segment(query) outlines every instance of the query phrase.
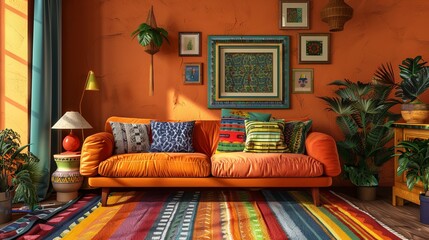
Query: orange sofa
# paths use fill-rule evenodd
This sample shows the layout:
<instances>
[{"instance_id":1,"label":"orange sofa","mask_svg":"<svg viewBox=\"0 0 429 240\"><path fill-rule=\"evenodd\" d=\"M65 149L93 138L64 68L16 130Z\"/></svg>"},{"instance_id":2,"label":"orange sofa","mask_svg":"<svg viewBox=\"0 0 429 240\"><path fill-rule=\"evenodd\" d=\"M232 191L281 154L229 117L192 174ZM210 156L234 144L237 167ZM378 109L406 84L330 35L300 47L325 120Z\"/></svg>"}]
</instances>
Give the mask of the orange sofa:
<instances>
[{"instance_id":1,"label":"orange sofa","mask_svg":"<svg viewBox=\"0 0 429 240\"><path fill-rule=\"evenodd\" d=\"M196 120L193 132L193 145L195 152L191 153L165 153L161 152L133 153L113 155L114 143L110 122L137 123L149 124L152 119L116 117L109 117L105 125L105 131L88 136L83 143L81 154L80 174L88 178L89 186L102 189L102 205L106 206L111 188L126 187L142 187L153 188L168 187L217 188L221 187L234 188L284 188L295 187L311 189L314 205L320 205L319 188L331 186L332 178L340 174L341 169L335 141L331 136L318 132L310 132L305 140L306 154L282 153L252 153L244 152L222 153L215 153L219 136L220 120Z\"/></svg>"}]
</instances>

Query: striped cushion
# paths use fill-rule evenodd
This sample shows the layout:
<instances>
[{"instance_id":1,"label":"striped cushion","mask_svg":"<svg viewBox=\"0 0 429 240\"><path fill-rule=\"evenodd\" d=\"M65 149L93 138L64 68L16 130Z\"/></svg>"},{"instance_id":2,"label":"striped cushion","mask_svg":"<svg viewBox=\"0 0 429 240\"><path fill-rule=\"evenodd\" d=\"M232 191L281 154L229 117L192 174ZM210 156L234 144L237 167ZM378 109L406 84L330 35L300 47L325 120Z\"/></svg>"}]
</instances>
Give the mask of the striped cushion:
<instances>
[{"instance_id":1,"label":"striped cushion","mask_svg":"<svg viewBox=\"0 0 429 240\"><path fill-rule=\"evenodd\" d=\"M114 138L114 154L132 153L147 152L149 151L149 147L148 126L145 124L137 124L114 122L110 122L111 127Z\"/></svg>"},{"instance_id":2,"label":"striped cushion","mask_svg":"<svg viewBox=\"0 0 429 240\"><path fill-rule=\"evenodd\" d=\"M221 122L219 140L216 152L232 152L243 151L244 147L246 138L244 121L246 120L269 121L271 114L262 113L254 112L249 112L241 110L227 109L221 109Z\"/></svg>"},{"instance_id":3,"label":"striped cushion","mask_svg":"<svg viewBox=\"0 0 429 240\"><path fill-rule=\"evenodd\" d=\"M277 121L265 122L245 120L246 136L246 140L244 152L263 152L265 153L269 152L273 153L278 152L291 152L287 146L284 141L284 135L283 133L285 125L285 121Z\"/></svg>"},{"instance_id":4,"label":"striped cushion","mask_svg":"<svg viewBox=\"0 0 429 240\"><path fill-rule=\"evenodd\" d=\"M303 154L305 151L305 143L306 137L312 125L312 120L308 120L306 121L290 121L286 122L285 129L284 127L285 142L290 149L292 153L299 153Z\"/></svg>"}]
</instances>

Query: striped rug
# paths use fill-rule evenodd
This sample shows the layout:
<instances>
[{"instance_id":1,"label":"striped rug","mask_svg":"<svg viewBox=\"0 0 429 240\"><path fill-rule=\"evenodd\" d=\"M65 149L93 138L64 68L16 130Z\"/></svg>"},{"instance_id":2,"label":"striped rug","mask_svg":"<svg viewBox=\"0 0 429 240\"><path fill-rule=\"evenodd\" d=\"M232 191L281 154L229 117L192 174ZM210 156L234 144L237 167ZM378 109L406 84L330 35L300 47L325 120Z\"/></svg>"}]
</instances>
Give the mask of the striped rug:
<instances>
[{"instance_id":1,"label":"striped rug","mask_svg":"<svg viewBox=\"0 0 429 240\"><path fill-rule=\"evenodd\" d=\"M322 207L315 207L312 202L311 195L304 191L222 191L187 191L169 192L159 191L137 192L113 192L109 198L108 207L99 207L85 218L80 218L79 223L68 226L58 235L57 239L173 239L304 239L405 239L366 213L360 210L339 196L332 192L325 191L321 192Z\"/></svg>"}]
</instances>

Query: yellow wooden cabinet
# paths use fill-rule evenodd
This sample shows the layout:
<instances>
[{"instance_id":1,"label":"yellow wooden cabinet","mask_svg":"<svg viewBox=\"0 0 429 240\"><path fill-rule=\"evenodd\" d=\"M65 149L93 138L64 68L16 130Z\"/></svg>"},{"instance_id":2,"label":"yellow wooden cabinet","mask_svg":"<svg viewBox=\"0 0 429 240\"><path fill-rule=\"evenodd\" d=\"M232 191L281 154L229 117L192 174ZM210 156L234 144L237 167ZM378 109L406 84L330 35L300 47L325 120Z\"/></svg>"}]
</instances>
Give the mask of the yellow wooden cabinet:
<instances>
[{"instance_id":1,"label":"yellow wooden cabinet","mask_svg":"<svg viewBox=\"0 0 429 240\"><path fill-rule=\"evenodd\" d=\"M405 200L412 202L416 204L420 204L419 195L423 191L423 187L421 182L417 183L413 189L409 190L406 183L405 173L399 176L398 176L396 172L398 167L398 158L399 157L395 156L394 169L395 178L394 183L392 194L392 203L394 206L399 205L399 206L403 205ZM394 136L395 147L401 140L408 140L416 138L427 139L429 138L429 124L415 124L399 123L395 123L394 128L395 138Z\"/></svg>"}]
</instances>

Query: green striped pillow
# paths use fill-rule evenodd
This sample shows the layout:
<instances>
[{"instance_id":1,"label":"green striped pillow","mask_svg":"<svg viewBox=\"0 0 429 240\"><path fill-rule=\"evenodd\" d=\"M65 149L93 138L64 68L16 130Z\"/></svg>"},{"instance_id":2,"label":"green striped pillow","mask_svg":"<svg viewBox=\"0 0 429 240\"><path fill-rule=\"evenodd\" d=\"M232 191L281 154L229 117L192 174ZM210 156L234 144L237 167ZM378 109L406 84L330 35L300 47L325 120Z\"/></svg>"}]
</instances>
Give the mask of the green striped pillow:
<instances>
[{"instance_id":1,"label":"green striped pillow","mask_svg":"<svg viewBox=\"0 0 429 240\"><path fill-rule=\"evenodd\" d=\"M269 153L267 152L273 153L290 152L288 147L284 141L284 133L285 121L276 121L266 122L246 120L245 122L246 136L246 140L244 152Z\"/></svg>"}]
</instances>

